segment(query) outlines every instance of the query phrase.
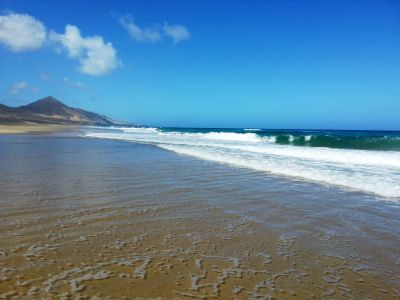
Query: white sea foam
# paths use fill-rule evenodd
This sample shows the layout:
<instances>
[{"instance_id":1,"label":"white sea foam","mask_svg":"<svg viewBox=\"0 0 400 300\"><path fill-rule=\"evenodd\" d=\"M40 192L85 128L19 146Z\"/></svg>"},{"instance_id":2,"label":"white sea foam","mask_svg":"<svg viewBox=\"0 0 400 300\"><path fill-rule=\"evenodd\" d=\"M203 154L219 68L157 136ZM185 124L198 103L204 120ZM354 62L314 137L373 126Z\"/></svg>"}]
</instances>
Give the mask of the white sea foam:
<instances>
[{"instance_id":1,"label":"white sea foam","mask_svg":"<svg viewBox=\"0 0 400 300\"><path fill-rule=\"evenodd\" d=\"M158 130L157 128L149 127L111 127L114 129L121 130L125 132L141 133L141 132L145 133L146 132L157 132Z\"/></svg>"},{"instance_id":2,"label":"white sea foam","mask_svg":"<svg viewBox=\"0 0 400 300\"><path fill-rule=\"evenodd\" d=\"M262 138L264 139L263 140L270 143L276 143L276 136L267 136Z\"/></svg>"},{"instance_id":3,"label":"white sea foam","mask_svg":"<svg viewBox=\"0 0 400 300\"><path fill-rule=\"evenodd\" d=\"M199 133L164 132L156 128L123 128L118 131L110 132L95 130L86 132L86 136L93 137L125 140L146 143L151 143L168 150L208 160L280 175L345 187L351 189L393 198L400 198L400 152L341 149L284 145L275 144L275 137L261 137L254 133L215 132Z\"/></svg>"},{"instance_id":4,"label":"white sea foam","mask_svg":"<svg viewBox=\"0 0 400 300\"><path fill-rule=\"evenodd\" d=\"M328 165L322 165L319 163L311 163L299 162L298 160L288 159L283 160L274 158L262 160L262 157L253 156L253 157L237 153L236 155L232 153L227 154L223 151L206 151L193 147L181 147L174 145L161 145L161 147L179 153L193 156L212 161L221 162L233 165L271 173L279 175L298 178L345 187L351 189L377 194L386 197L400 197L400 187L398 183L399 177L387 170L370 170L367 168L350 169L338 166ZM379 180L379 178L384 178L387 180Z\"/></svg>"},{"instance_id":5,"label":"white sea foam","mask_svg":"<svg viewBox=\"0 0 400 300\"><path fill-rule=\"evenodd\" d=\"M212 140L225 141L235 141L254 142L261 142L262 140L257 134L253 133L243 133L223 132L212 132L208 133L198 133L197 135L200 137Z\"/></svg>"}]
</instances>

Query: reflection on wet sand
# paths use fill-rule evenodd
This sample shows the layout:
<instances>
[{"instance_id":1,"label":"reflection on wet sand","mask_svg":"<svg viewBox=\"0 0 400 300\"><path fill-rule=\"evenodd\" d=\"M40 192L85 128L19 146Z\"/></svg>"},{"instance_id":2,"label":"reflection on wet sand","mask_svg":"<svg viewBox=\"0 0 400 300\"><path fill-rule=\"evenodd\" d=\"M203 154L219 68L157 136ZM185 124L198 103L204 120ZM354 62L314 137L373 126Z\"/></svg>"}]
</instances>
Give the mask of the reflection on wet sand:
<instances>
[{"instance_id":1,"label":"reflection on wet sand","mask_svg":"<svg viewBox=\"0 0 400 300\"><path fill-rule=\"evenodd\" d=\"M149 207L136 206L87 208L83 207L69 210L48 218L38 218L22 221L11 221L8 226L2 226L1 275L0 289L2 298L17 296L35 296L39 298L54 297L112 298L153 297L206 299L210 298L267 299L274 297L279 299L292 297L311 298L335 297L339 298L396 297L399 291L394 288L398 274L365 268L357 258L344 259L339 257L319 255L310 249L302 249L296 246L296 239L278 238L253 221L246 221L234 215L225 214L220 210L193 201L176 205ZM179 210L197 211L197 217L179 217ZM2 220L18 220L19 214L3 215Z\"/></svg>"},{"instance_id":2,"label":"reflection on wet sand","mask_svg":"<svg viewBox=\"0 0 400 300\"><path fill-rule=\"evenodd\" d=\"M240 195L230 203L219 203L220 192L230 186L218 183L212 190L204 191L205 195L219 198L209 202L202 201L201 189L193 181L203 167L209 171L209 165L196 167L191 160L174 159L175 155L150 147L111 142L58 139L57 157L45 157L42 146L49 140L27 139L24 145L19 137L9 149L2 148L2 169L8 175L1 185L0 238L0 299L191 299L365 299L394 299L400 297L398 265L389 260L380 262L380 267L374 267L374 262L368 254L374 255L379 249L367 249L363 256L343 253L339 256L318 250L346 242L341 237L327 234L316 236L309 228L306 235L318 246L307 244L304 235L285 235L266 220L260 222L255 213L243 214L237 213ZM15 169L16 163L12 158L31 163L31 167ZM272 215L279 220L279 214L283 217L283 211L275 207ZM240 193L231 186L225 193L231 196ZM47 168L35 164L53 161ZM33 172L30 176L21 176L29 170ZM181 175L171 175L171 168ZM232 183L228 170L226 180ZM79 153L82 159L72 160ZM224 170L216 168L214 175ZM349 244L356 250L358 244ZM268 202L263 209L268 210Z\"/></svg>"}]
</instances>

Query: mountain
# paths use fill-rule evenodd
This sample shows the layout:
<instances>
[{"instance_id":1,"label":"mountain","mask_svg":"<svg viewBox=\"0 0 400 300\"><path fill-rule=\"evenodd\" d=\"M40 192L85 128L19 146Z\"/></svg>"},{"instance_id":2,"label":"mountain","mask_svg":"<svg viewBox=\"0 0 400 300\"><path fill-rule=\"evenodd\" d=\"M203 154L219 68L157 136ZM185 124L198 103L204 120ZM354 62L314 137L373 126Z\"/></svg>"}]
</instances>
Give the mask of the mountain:
<instances>
[{"instance_id":1,"label":"mountain","mask_svg":"<svg viewBox=\"0 0 400 300\"><path fill-rule=\"evenodd\" d=\"M85 125L106 126L131 126L131 124L115 121L105 116L77 108L73 108L68 106L51 96L47 97L24 106L15 107L11 107L1 104L0 105L0 124L11 123L25 123L58 124Z\"/></svg>"}]
</instances>

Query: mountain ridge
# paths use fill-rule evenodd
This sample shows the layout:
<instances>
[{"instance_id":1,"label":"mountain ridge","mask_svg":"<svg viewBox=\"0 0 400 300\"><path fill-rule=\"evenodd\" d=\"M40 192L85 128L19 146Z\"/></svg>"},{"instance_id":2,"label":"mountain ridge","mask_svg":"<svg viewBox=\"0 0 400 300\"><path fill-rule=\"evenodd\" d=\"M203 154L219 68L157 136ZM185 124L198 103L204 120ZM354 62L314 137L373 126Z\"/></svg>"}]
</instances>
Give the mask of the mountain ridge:
<instances>
[{"instance_id":1,"label":"mountain ridge","mask_svg":"<svg viewBox=\"0 0 400 300\"><path fill-rule=\"evenodd\" d=\"M133 126L129 123L116 121L103 115L81 109L82 108L74 108L67 105L52 96L48 96L46 97L25 105L17 107L11 107L0 103L0 124L21 123L57 124L85 125L104 126Z\"/></svg>"}]
</instances>

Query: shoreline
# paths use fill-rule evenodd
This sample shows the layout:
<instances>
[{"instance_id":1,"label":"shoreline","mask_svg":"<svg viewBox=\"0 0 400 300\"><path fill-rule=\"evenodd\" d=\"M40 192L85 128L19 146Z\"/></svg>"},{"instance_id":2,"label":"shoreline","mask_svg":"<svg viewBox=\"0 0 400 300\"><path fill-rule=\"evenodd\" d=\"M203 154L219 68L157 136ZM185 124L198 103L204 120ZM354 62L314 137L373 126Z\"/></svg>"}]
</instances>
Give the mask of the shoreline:
<instances>
[{"instance_id":1,"label":"shoreline","mask_svg":"<svg viewBox=\"0 0 400 300\"><path fill-rule=\"evenodd\" d=\"M360 137L356 136L347 137L331 136L328 132L312 134L304 132L296 137L290 133L280 133L276 135L248 133L243 131L231 132L223 132L200 129L190 129L177 131L165 129L147 128L113 130L83 129L85 136L155 144L170 151L204 160L213 161L263 172L269 174L319 183L374 195L395 201L400 200L399 174L397 171L400 167L400 151L391 151L400 147L400 139L396 136L389 138L382 136L377 137L369 136ZM362 138L365 149L357 149L352 146ZM302 140L308 143L314 140L315 145L297 145L294 140ZM347 145L347 148L333 147L327 145L339 140L342 146ZM380 151L378 145L382 143L391 146L385 151ZM292 140L291 144L283 143L277 138L285 138L285 142ZM366 150L372 142L376 146L374 149ZM322 141L326 141L317 146Z\"/></svg>"},{"instance_id":2,"label":"shoreline","mask_svg":"<svg viewBox=\"0 0 400 300\"><path fill-rule=\"evenodd\" d=\"M379 202L372 197L325 187L310 183L285 180L177 154L149 145L110 140L36 137L18 136L18 143L13 143L15 137L3 134L0 138L0 161L5 179L0 184L0 201L3 208L0 214L0 264L0 296L33 298L60 297L140 298L159 297L182 299L228 298L243 299L274 297L278 299L340 297L392 299L400 296L397 255L399 233L398 206Z\"/></svg>"}]
</instances>

